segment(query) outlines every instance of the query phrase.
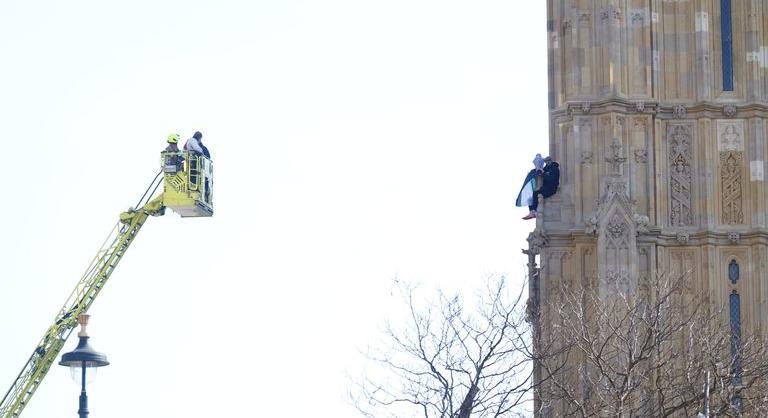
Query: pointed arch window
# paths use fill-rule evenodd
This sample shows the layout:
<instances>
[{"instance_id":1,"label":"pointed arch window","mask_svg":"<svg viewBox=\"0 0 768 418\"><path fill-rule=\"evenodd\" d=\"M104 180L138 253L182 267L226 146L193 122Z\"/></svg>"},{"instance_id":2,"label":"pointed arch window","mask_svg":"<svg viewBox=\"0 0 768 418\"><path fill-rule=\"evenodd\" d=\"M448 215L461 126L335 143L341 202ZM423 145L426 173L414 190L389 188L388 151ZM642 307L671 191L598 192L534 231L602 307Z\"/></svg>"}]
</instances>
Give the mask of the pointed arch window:
<instances>
[{"instance_id":1,"label":"pointed arch window","mask_svg":"<svg viewBox=\"0 0 768 418\"><path fill-rule=\"evenodd\" d=\"M733 384L741 384L742 375L741 348L741 332L740 309L740 296L735 289L733 290L729 298L731 335L731 347L732 363L731 368L734 381Z\"/></svg>"},{"instance_id":2,"label":"pointed arch window","mask_svg":"<svg viewBox=\"0 0 768 418\"><path fill-rule=\"evenodd\" d=\"M740 297L736 290L733 290L729 298L730 312L731 336L731 354L732 358L731 369L732 385L738 386L742 385L743 366L742 363L741 330L740 313ZM731 398L731 406L738 417L741 416L742 408L742 399L740 395L736 394Z\"/></svg>"},{"instance_id":3,"label":"pointed arch window","mask_svg":"<svg viewBox=\"0 0 768 418\"><path fill-rule=\"evenodd\" d=\"M742 385L743 368L742 361L741 316L740 313L741 307L740 294L734 289L729 296L729 303L731 359L731 376L733 385ZM728 266L728 279L732 285L736 285L740 278L740 269L736 260L732 259ZM738 416L741 416L742 406L742 398L737 394L732 397L731 402L731 406Z\"/></svg>"},{"instance_id":4,"label":"pointed arch window","mask_svg":"<svg viewBox=\"0 0 768 418\"><path fill-rule=\"evenodd\" d=\"M733 91L733 56L732 33L732 13L731 0L721 0L720 4L721 8L721 41L722 63L723 91Z\"/></svg>"},{"instance_id":5,"label":"pointed arch window","mask_svg":"<svg viewBox=\"0 0 768 418\"><path fill-rule=\"evenodd\" d=\"M739 265L738 264L735 260L731 260L731 261L728 266L728 277L731 282L731 283L735 285L739 279L740 271Z\"/></svg>"}]
</instances>

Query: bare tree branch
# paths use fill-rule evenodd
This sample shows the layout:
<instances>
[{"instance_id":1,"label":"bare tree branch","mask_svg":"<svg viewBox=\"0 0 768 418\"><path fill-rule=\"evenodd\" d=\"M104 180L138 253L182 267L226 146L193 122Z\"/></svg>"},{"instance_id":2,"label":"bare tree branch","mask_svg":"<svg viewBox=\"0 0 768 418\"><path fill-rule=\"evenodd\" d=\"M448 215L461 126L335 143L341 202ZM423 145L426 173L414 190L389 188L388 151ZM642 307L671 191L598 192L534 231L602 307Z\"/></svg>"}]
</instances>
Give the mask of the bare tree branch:
<instances>
[{"instance_id":1,"label":"bare tree branch","mask_svg":"<svg viewBox=\"0 0 768 418\"><path fill-rule=\"evenodd\" d=\"M531 403L532 365L527 353L533 353L530 326L526 321L523 289L511 296L504 278L489 280L474 309L468 309L460 295L450 295L440 292L429 302L418 304L414 286L403 285L400 290L410 320L400 328L388 324L383 332L384 342L366 355L370 364L377 366L357 382L351 396L360 412L369 417L393 417L422 416L426 418L479 418L524 416L524 407Z\"/></svg>"},{"instance_id":2,"label":"bare tree branch","mask_svg":"<svg viewBox=\"0 0 768 418\"><path fill-rule=\"evenodd\" d=\"M704 397L703 384L706 370L715 378L709 389L710 417L764 417L768 408L766 394L768 374L768 342L759 335L748 333L734 344L724 307L711 305L708 295L691 292L689 275L672 279L662 276L648 279L639 289L598 293L588 288L560 288L542 308L541 317L546 325L537 339L536 366L543 374L535 393L541 404L538 416L612 417L619 418L696 416L701 409Z\"/></svg>"}]
</instances>

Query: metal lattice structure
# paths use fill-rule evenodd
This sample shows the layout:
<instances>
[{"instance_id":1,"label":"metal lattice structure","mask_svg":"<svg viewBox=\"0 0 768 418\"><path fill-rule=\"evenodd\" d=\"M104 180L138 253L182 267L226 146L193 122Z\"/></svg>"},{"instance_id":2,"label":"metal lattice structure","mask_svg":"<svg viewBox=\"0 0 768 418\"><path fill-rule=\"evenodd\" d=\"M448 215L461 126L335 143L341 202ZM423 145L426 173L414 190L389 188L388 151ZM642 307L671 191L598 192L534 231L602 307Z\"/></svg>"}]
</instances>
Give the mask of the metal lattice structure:
<instances>
[{"instance_id":1,"label":"metal lattice structure","mask_svg":"<svg viewBox=\"0 0 768 418\"><path fill-rule=\"evenodd\" d=\"M0 417L5 418L18 417L33 395L57 357L72 331L78 324L77 319L78 315L87 311L119 263L150 215L158 216L164 212L161 203L156 199L140 209L123 213L120 220L115 226L56 316L52 324L45 333L0 404Z\"/></svg>"},{"instance_id":2,"label":"metal lattice structure","mask_svg":"<svg viewBox=\"0 0 768 418\"><path fill-rule=\"evenodd\" d=\"M47 329L18 375L0 402L0 418L17 418L29 402L59 354L70 334L78 324L77 318L81 314L86 313L128 250L149 216L163 216L167 206L184 217L212 217L212 165L209 159L199 155L179 152L185 163L183 169L179 170L164 166L162 173L163 193L150 201L151 197L160 184L155 178L137 205L138 209L132 209L121 214L119 219L55 317L51 326Z\"/></svg>"}]
</instances>

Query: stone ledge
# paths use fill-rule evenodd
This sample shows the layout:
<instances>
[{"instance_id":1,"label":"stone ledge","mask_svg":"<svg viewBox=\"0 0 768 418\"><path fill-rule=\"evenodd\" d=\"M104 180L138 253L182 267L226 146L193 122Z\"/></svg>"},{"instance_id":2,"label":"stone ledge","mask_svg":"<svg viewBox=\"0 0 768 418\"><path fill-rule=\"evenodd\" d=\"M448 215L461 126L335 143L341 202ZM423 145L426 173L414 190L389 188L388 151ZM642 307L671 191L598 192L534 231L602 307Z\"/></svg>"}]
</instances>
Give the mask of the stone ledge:
<instances>
[{"instance_id":1,"label":"stone ledge","mask_svg":"<svg viewBox=\"0 0 768 418\"><path fill-rule=\"evenodd\" d=\"M655 228L651 227L647 233L640 234L637 238L637 244L654 244L662 246L691 246L714 245L724 246L737 245L745 246L758 245L768 245L768 229L754 229L747 231L713 231L675 230ZM597 237L582 230L546 230L547 241L543 248L569 246L573 244L597 243Z\"/></svg>"},{"instance_id":2,"label":"stone ledge","mask_svg":"<svg viewBox=\"0 0 768 418\"><path fill-rule=\"evenodd\" d=\"M559 120L571 118L575 116L587 116L618 112L637 115L654 115L660 119L678 120L685 119L712 118L716 119L735 118L768 117L768 103L748 102L734 103L728 102L724 103L706 102L682 103L673 103L657 102L653 100L615 98L598 100L568 101L560 107L551 111L551 117Z\"/></svg>"}]
</instances>

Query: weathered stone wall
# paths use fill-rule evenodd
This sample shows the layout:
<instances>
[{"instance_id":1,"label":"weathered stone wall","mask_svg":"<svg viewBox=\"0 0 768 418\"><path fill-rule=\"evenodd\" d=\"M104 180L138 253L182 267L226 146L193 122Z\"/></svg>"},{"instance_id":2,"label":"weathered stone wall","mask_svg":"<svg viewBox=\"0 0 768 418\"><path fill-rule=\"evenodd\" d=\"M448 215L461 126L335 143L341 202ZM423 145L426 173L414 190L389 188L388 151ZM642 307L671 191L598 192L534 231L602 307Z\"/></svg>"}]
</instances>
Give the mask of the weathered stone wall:
<instances>
[{"instance_id":1,"label":"weathered stone wall","mask_svg":"<svg viewBox=\"0 0 768 418\"><path fill-rule=\"evenodd\" d=\"M637 287L649 275L691 273L695 290L707 293L713 302L726 305L733 290L741 294L741 326L764 334L768 328L768 185L765 180L765 163L768 145L768 0L732 0L732 91L724 88L720 0L548 0L548 23L550 82L550 153L561 165L561 188L555 196L545 200L534 236L541 270L538 283L540 303L563 281L608 289L607 284ZM741 268L738 281L729 281L728 266L734 261Z\"/></svg>"},{"instance_id":2,"label":"weathered stone wall","mask_svg":"<svg viewBox=\"0 0 768 418\"><path fill-rule=\"evenodd\" d=\"M764 175L768 141L768 0L733 1L733 91L723 91L720 0L549 0L549 34L551 109L550 153L561 165L561 187L557 195L545 201L539 227L549 239L542 251L542 282L580 272L580 256L561 256L574 253L578 246L592 245L598 275L623 268L601 268L609 258L633 275L672 271L672 264L684 260L707 260L694 263L702 287L721 299L729 288L725 267L734 259L740 260L742 277L737 286L744 286L744 322L760 328L764 324L747 321L746 317L765 318L768 298L764 265L768 248L768 187ZM614 232L630 235L619 237L633 253L631 257L618 257L611 236L603 231L613 222ZM609 201L611 184L621 185L623 202ZM548 266L550 257L560 260Z\"/></svg>"}]
</instances>

